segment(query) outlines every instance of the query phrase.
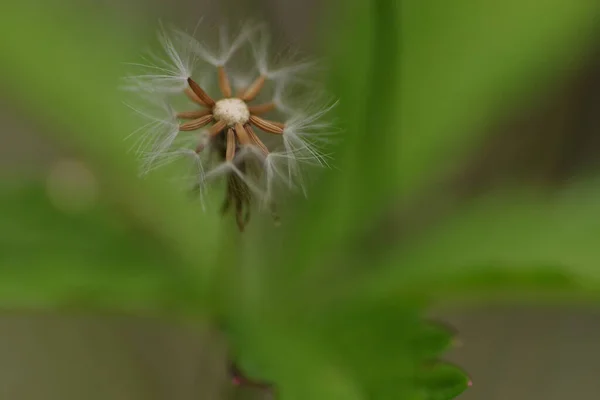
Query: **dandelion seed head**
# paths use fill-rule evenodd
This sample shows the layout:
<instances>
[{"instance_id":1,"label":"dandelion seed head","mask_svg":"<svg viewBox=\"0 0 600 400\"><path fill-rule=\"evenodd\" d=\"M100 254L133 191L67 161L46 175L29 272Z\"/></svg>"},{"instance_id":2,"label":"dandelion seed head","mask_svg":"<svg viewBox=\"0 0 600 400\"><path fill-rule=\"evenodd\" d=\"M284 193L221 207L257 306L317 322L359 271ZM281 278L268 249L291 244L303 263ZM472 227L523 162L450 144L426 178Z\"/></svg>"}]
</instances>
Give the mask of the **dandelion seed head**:
<instances>
[{"instance_id":1,"label":"dandelion seed head","mask_svg":"<svg viewBox=\"0 0 600 400\"><path fill-rule=\"evenodd\" d=\"M316 66L314 60L290 56L270 57L270 39L263 24L244 24L236 32L220 26L216 31L220 36L216 43L208 44L198 39L199 35L161 26L157 37L162 50L143 55L142 62L129 64L139 72L125 78L125 89L138 93L145 106L129 106L143 120L139 128L129 136L137 136L133 148L140 155L142 175L168 164L182 162L187 165L187 173L180 178L203 199L205 191L219 181L226 181L226 191L222 212L233 210L239 230L243 230L248 222L252 203L269 210L275 216L275 203L281 190L300 190L306 195L308 186L304 166L329 166L330 156L325 150L334 127L326 118L336 103L323 101L318 82L309 77Z\"/></svg>"}]
</instances>

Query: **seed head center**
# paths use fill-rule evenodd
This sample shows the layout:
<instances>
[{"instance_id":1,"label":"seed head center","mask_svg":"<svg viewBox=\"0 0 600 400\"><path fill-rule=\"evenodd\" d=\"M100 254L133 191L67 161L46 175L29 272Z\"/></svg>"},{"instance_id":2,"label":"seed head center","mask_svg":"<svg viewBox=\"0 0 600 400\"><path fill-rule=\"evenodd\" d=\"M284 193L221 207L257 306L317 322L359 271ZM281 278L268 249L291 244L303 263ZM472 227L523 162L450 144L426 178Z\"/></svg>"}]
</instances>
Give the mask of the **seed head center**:
<instances>
[{"instance_id":1,"label":"seed head center","mask_svg":"<svg viewBox=\"0 0 600 400\"><path fill-rule=\"evenodd\" d=\"M218 121L223 121L229 126L233 126L238 123L243 124L247 123L250 117L250 113L246 104L243 100L236 98L226 98L216 102L213 111L214 118Z\"/></svg>"}]
</instances>

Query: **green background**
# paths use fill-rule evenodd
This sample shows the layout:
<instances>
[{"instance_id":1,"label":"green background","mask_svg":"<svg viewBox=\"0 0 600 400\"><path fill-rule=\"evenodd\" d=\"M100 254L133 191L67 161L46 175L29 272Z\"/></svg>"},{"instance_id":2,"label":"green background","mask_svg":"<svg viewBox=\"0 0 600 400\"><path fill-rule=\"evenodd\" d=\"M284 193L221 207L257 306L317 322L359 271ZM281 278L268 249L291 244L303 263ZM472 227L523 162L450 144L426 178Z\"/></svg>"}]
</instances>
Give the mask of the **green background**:
<instances>
[{"instance_id":1,"label":"green background","mask_svg":"<svg viewBox=\"0 0 600 400\"><path fill-rule=\"evenodd\" d=\"M488 138L491 124L541 102L589 59L600 6L588 0L508 1L495 4L477 0L438 1L348 0L318 4L301 44L317 53L328 67L322 84L341 100L334 113L342 128L341 140L332 147L336 168L318 172L308 199L292 198L283 207L284 226L274 229L266 216L257 218L242 237L228 220L206 212L167 182L172 169L147 180L138 180L136 162L123 139L136 127L117 84L126 71L122 62L134 60L153 40L158 18L184 19L192 7L181 2L181 10L160 3L113 8L92 3L23 1L0 6L0 87L9 117L21 121L56 152L6 170L0 189L0 303L7 312L156 318L216 337L210 341L223 360L225 346L251 376L275 382L282 399L452 399L466 388L469 378L457 368L437 361L452 344L452 331L425 320L429 306L462 301L476 305L486 301L595 302L598 292L597 240L600 228L594 217L600 205L595 171L589 169L558 186L520 181L521 172L477 194L463 193L450 183ZM123 375L118 393L146 391L140 398L165 396L130 364L131 343L122 350L110 349ZM262 10L232 1L220 10L221 16L240 18L257 14L281 30L276 2ZM77 388L55 384L57 399L84 393L104 398L101 373L90 372L94 378ZM191 368L201 377L223 375L223 362ZM67 171L54 168L64 155L82 161ZM199 10L195 19L218 20L219 10ZM199 398L220 396L201 386L195 389ZM63 357L40 345L47 362ZM80 353L96 345L79 341ZM47 333L64 337L61 328ZM73 374L73 382L87 382Z\"/></svg>"}]
</instances>

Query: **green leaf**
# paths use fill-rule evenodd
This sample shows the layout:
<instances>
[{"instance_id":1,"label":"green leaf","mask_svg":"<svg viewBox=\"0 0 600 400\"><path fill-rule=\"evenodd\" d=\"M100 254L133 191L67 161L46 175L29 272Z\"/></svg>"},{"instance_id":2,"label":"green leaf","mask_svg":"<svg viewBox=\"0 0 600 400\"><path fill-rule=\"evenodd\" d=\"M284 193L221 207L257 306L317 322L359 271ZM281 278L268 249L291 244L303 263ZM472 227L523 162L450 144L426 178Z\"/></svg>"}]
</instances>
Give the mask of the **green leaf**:
<instances>
[{"instance_id":1,"label":"green leaf","mask_svg":"<svg viewBox=\"0 0 600 400\"><path fill-rule=\"evenodd\" d=\"M2 212L2 229L0 233L0 307L4 309L76 309L91 308L107 311L149 313L175 312L179 314L197 307L198 295L189 278L189 273L181 268L182 258L168 250L154 234L136 221L97 200L83 209L71 210L60 206L42 185L21 183L0 186L0 208Z\"/></svg>"},{"instance_id":2,"label":"green leaf","mask_svg":"<svg viewBox=\"0 0 600 400\"><path fill-rule=\"evenodd\" d=\"M419 372L418 377L418 381L421 388L421 395L424 400L450 400L454 399L468 388L471 384L470 378L459 368L453 365L444 363L436 363L438 364L424 366Z\"/></svg>"},{"instance_id":3,"label":"green leaf","mask_svg":"<svg viewBox=\"0 0 600 400\"><path fill-rule=\"evenodd\" d=\"M451 390L457 390L456 382L445 384L435 380L428 365L436 360L453 342L453 331L438 323L423 322L417 312L417 305L409 301L397 302L344 301L315 312L302 312L286 308L270 307L272 314L255 310L248 313L246 318L239 316L227 330L235 351L234 356L244 371L251 377L259 381L273 382L283 399L307 396L317 399L340 398L340 393L359 399L421 399L425 383L432 383L427 392L428 396L443 395Z\"/></svg>"},{"instance_id":4,"label":"green leaf","mask_svg":"<svg viewBox=\"0 0 600 400\"><path fill-rule=\"evenodd\" d=\"M559 79L563 73L580 62L580 57L588 46L600 5L586 0L567 2L557 0L540 16L538 3L532 0L504 2L501 7L491 4L461 0L433 6L432 1L402 2L397 16L400 27L398 74L393 99L386 96L386 101L394 101L397 109L390 123L395 129L376 131L361 129L368 118L354 103L340 115L353 123L348 132L350 142L341 154L352 154L335 177L347 185L333 183L335 178L323 179L331 191L328 200L318 197L320 212L300 214L304 222L293 234L294 243L303 241L293 256L286 253L280 263L290 263L303 274L294 275L293 283L302 290L313 290L324 296L331 296L332 286L337 285L350 296L368 281L365 276L382 274L384 278L376 278L383 286L398 287L413 293L420 289L410 274L420 274L443 285L443 275L430 268L411 267L422 263L410 259L421 257L441 263L444 259L426 245L400 244L392 232L374 232L373 238L358 234L359 241L349 243L344 240L365 229L364 221L391 207L380 180L388 182L388 193L395 193L395 209L415 199L418 194L477 144L489 122L511 108L543 94L539 88ZM355 20L344 24L347 30L340 30L353 45L342 46L339 71L334 76L342 93L354 101L366 93L364 76L375 77L377 65L371 64L355 70L351 60L367 58L371 48L366 38L377 42L377 6L368 9L348 7ZM357 158L351 149L360 141L354 137L370 137L370 145L381 150L386 157ZM373 175L353 181L357 167L380 171L380 179ZM380 194L378 204L362 202L374 186ZM367 240L378 243L374 249L364 245ZM554 283L556 273L542 279ZM297 292L284 285L282 291L293 294ZM275 273L277 283L286 280ZM525 282L531 278L526 274L520 278ZM395 165L390 169L389 159L393 159ZM358 80L354 86L351 78Z\"/></svg>"},{"instance_id":5,"label":"green leaf","mask_svg":"<svg viewBox=\"0 0 600 400\"><path fill-rule=\"evenodd\" d=\"M600 214L600 185L597 179L586 179L554 193L517 190L491 194L465 204L451 216L381 260L384 264L386 273L374 279L371 289L379 296L386 296L392 292L401 295L423 295L436 298L451 296L488 296L508 291L514 295L514 291L554 294L597 298L600 288L600 251L596 244L600 238L600 224L594 216Z\"/></svg>"},{"instance_id":6,"label":"green leaf","mask_svg":"<svg viewBox=\"0 0 600 400\"><path fill-rule=\"evenodd\" d=\"M264 382L272 382L278 398L285 400L316 399L348 399L355 400L366 399L361 387L348 372L346 366L340 364L330 357L329 343L316 339L312 332L307 332L304 325L298 331L299 325L284 317L278 321L274 319L263 319L258 323L255 313L251 319L236 318L236 327L229 330L229 340L234 350L234 356L243 371L249 376Z\"/></svg>"},{"instance_id":7,"label":"green leaf","mask_svg":"<svg viewBox=\"0 0 600 400\"><path fill-rule=\"evenodd\" d=\"M541 7L537 0L512 0L496 3L462 0L447 2L425 0L402 2L401 12L402 57L396 89L400 99L393 123L400 141L395 153L396 171L390 171L385 176L393 179L402 196L410 196L476 145L487 124L507 110L531 100L533 91L538 98L545 94L540 89L560 79L561 74L576 66L594 35L600 4L589 0L549 0Z\"/></svg>"},{"instance_id":8,"label":"green leaf","mask_svg":"<svg viewBox=\"0 0 600 400\"><path fill-rule=\"evenodd\" d=\"M420 324L414 335L413 341L411 342L410 346L422 359L431 361L438 359L441 355L455 344L455 333L452 328L439 322L428 322Z\"/></svg>"}]
</instances>

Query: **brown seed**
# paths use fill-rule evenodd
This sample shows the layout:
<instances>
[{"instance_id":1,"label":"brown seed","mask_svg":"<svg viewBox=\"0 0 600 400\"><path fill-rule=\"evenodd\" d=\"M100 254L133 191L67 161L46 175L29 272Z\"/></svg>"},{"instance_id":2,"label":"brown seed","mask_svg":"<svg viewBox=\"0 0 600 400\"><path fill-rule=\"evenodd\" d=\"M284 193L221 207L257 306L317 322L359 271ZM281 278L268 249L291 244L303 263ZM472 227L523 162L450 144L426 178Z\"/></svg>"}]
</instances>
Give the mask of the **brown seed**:
<instances>
[{"instance_id":1,"label":"brown seed","mask_svg":"<svg viewBox=\"0 0 600 400\"><path fill-rule=\"evenodd\" d=\"M235 126L235 132L237 136L238 140L241 145L248 145L252 143L252 142L246 130L245 130L243 125L239 123L238 122Z\"/></svg>"},{"instance_id":2,"label":"brown seed","mask_svg":"<svg viewBox=\"0 0 600 400\"><path fill-rule=\"evenodd\" d=\"M251 106L248 107L250 113L254 115L260 115L271 111L275 109L276 105L272 102L268 103L267 103Z\"/></svg>"},{"instance_id":3,"label":"brown seed","mask_svg":"<svg viewBox=\"0 0 600 400\"><path fill-rule=\"evenodd\" d=\"M217 121L214 125L209 128L208 131L209 136L215 136L225 129L226 125L227 124L223 121Z\"/></svg>"},{"instance_id":4,"label":"brown seed","mask_svg":"<svg viewBox=\"0 0 600 400\"><path fill-rule=\"evenodd\" d=\"M224 97L228 98L232 96L232 91L229 79L225 70L223 66L219 66L218 69L219 86L222 93Z\"/></svg>"},{"instance_id":5,"label":"brown seed","mask_svg":"<svg viewBox=\"0 0 600 400\"><path fill-rule=\"evenodd\" d=\"M254 99L260 92L264 85L266 81L266 77L263 75L261 75L251 84L241 96L240 98L245 101L250 101Z\"/></svg>"},{"instance_id":6,"label":"brown seed","mask_svg":"<svg viewBox=\"0 0 600 400\"><path fill-rule=\"evenodd\" d=\"M212 107L215 105L215 101L192 79L188 77L188 83L190 87L190 88L193 92L198 98L201 101L200 104L204 104L205 106Z\"/></svg>"},{"instance_id":7,"label":"brown seed","mask_svg":"<svg viewBox=\"0 0 600 400\"><path fill-rule=\"evenodd\" d=\"M226 161L230 162L234 159L235 155L235 153L236 143L234 130L230 127L227 132L226 145Z\"/></svg>"},{"instance_id":8,"label":"brown seed","mask_svg":"<svg viewBox=\"0 0 600 400\"><path fill-rule=\"evenodd\" d=\"M251 195L249 188L238 175L234 173L229 173L227 181L227 186L226 197L222 209L223 214L231 208L232 204L234 207L237 225L239 230L243 232L245 227L249 220L250 215Z\"/></svg>"},{"instance_id":9,"label":"brown seed","mask_svg":"<svg viewBox=\"0 0 600 400\"><path fill-rule=\"evenodd\" d=\"M257 116L251 115L250 118L250 122L259 128L267 132L275 134L283 134L283 127L278 126L279 123L271 121L266 120Z\"/></svg>"},{"instance_id":10,"label":"brown seed","mask_svg":"<svg viewBox=\"0 0 600 400\"><path fill-rule=\"evenodd\" d=\"M194 120L190 121L180 125L179 130L182 131L192 131L200 128L206 125L210 122L211 122L213 118L213 114L210 114L203 116Z\"/></svg>"},{"instance_id":11,"label":"brown seed","mask_svg":"<svg viewBox=\"0 0 600 400\"><path fill-rule=\"evenodd\" d=\"M184 92L189 99L194 102L204 107L209 107L192 91L189 87L184 89Z\"/></svg>"},{"instance_id":12,"label":"brown seed","mask_svg":"<svg viewBox=\"0 0 600 400\"><path fill-rule=\"evenodd\" d=\"M249 137L253 144L260 148L263 153L265 156L269 154L269 150L255 133L253 129L250 124L245 124L244 127Z\"/></svg>"},{"instance_id":13,"label":"brown seed","mask_svg":"<svg viewBox=\"0 0 600 400\"><path fill-rule=\"evenodd\" d=\"M184 119L196 119L204 116L210 114L210 110L204 109L201 110L181 112L180 112L176 114L177 118Z\"/></svg>"}]
</instances>

